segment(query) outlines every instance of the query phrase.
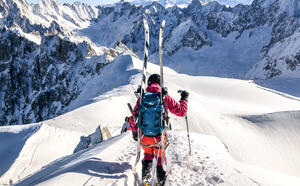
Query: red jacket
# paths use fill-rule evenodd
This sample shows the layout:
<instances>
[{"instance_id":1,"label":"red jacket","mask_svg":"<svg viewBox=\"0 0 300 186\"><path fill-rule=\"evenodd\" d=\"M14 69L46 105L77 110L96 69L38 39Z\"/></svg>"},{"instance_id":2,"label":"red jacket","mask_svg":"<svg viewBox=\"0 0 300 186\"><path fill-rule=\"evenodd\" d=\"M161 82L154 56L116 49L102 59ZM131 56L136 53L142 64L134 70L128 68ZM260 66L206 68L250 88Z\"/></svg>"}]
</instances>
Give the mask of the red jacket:
<instances>
[{"instance_id":1,"label":"red jacket","mask_svg":"<svg viewBox=\"0 0 300 186\"><path fill-rule=\"evenodd\" d=\"M164 99L165 104L165 108L177 116L183 117L186 115L187 111L187 101L183 100L180 100L178 104L173 98L172 98L168 95L166 95ZM134 116L137 115L138 117L140 100L139 98L134 108L134 112L133 110L132 115L129 119L129 123L131 127L133 132L137 132L137 128L136 125L137 125L134 121ZM161 92L161 90L160 85L156 83L153 83L147 87L146 90L148 92Z\"/></svg>"}]
</instances>

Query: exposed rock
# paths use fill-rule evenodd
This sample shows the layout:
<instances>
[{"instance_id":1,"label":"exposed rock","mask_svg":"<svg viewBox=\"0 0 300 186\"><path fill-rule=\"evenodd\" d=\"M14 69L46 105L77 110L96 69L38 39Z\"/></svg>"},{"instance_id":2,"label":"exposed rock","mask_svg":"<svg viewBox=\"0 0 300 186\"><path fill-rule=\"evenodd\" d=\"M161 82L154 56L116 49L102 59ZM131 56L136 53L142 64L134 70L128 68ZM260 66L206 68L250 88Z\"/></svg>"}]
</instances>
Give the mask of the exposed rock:
<instances>
[{"instance_id":1,"label":"exposed rock","mask_svg":"<svg viewBox=\"0 0 300 186\"><path fill-rule=\"evenodd\" d=\"M63 109L67 106L80 94L81 90L82 82L77 80L87 77L87 75L92 76L96 75L108 62L103 61L99 63L89 63L84 60L87 56L93 56L95 52L87 42L76 43L63 39L60 35L42 36L41 46L20 36L9 30L0 36L0 46L1 50L0 55L0 92L3 104L0 110L0 121L1 125L10 124L16 124L37 122L51 118L62 113ZM115 57L119 53L110 51L108 55ZM80 63L80 66L76 65Z\"/></svg>"}]
</instances>

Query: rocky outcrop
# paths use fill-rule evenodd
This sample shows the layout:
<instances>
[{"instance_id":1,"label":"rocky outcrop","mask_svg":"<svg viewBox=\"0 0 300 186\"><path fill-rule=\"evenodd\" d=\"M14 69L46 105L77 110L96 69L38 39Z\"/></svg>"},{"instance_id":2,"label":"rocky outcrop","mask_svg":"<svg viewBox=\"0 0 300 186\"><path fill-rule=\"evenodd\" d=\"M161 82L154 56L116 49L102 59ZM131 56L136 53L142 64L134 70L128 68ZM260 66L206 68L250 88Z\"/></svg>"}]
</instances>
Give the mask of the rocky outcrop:
<instances>
[{"instance_id":1,"label":"rocky outcrop","mask_svg":"<svg viewBox=\"0 0 300 186\"><path fill-rule=\"evenodd\" d=\"M62 113L64 107L70 104L80 93L84 84L83 80L87 77L97 75L100 71L109 61L104 60L93 63L86 60L86 57L95 55L95 53L90 44L86 42L80 42L76 43L64 38L59 34L43 36L39 45L20 36L10 30L1 33L0 40L0 95L1 103L0 114L0 125L7 124L29 123L36 122L51 118ZM107 50L111 52L104 55L111 55L116 56L119 54L111 50Z\"/></svg>"}]
</instances>

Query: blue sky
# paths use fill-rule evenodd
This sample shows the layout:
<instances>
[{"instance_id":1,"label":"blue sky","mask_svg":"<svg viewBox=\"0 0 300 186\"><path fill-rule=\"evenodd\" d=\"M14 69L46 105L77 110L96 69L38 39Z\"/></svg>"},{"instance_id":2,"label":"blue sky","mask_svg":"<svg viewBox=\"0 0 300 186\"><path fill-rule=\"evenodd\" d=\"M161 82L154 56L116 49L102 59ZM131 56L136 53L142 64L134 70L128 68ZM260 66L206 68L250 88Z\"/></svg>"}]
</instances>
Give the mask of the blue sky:
<instances>
[{"instance_id":1,"label":"blue sky","mask_svg":"<svg viewBox=\"0 0 300 186\"><path fill-rule=\"evenodd\" d=\"M61 3L70 3L70 4L76 1L80 1L88 4L94 5L98 5L104 3L112 3L120 1L118 0L57 0ZM29 3L37 3L41 0L25 0Z\"/></svg>"}]
</instances>

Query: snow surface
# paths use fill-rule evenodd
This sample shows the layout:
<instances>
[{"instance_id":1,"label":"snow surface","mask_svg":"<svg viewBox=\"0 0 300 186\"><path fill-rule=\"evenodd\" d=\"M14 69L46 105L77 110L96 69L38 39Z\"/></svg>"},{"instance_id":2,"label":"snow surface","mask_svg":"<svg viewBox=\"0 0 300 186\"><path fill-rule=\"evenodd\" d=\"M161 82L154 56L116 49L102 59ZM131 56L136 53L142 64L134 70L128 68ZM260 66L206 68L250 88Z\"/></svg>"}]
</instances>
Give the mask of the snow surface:
<instances>
[{"instance_id":1,"label":"snow surface","mask_svg":"<svg viewBox=\"0 0 300 186\"><path fill-rule=\"evenodd\" d=\"M266 172L266 170L245 165L237 162L229 156L223 144L215 137L196 134L191 134L193 154L192 156L188 156L188 147L185 142L186 140L186 134L182 132L170 133L170 138L173 142L168 149L170 165L168 169L169 176L166 185L191 185L195 184L210 185L220 184L221 185L257 185L258 182L263 185L285 185L283 184L293 185L300 184L299 179L286 175L281 175L276 184L272 181L279 173L271 172ZM100 145L96 146L84 151L59 159L15 185L62 185L66 183L73 185L135 185L134 183L139 182L140 174L132 171L132 165L135 160L135 143L132 139L129 133L108 140ZM261 177L257 180L248 173L252 171L257 171L256 173L264 174L264 178ZM243 172L245 168L249 171L247 173ZM113 152L114 156L110 156Z\"/></svg>"},{"instance_id":2,"label":"snow surface","mask_svg":"<svg viewBox=\"0 0 300 186\"><path fill-rule=\"evenodd\" d=\"M72 147L76 146L79 141L80 135L78 132L64 130L46 125L40 124L33 124L31 125L3 127L0 128L0 144L1 148L0 151L1 165L0 174L1 178L0 184L4 184L2 180L8 180L10 179L17 180L24 177L29 174L38 170L44 165L46 165L60 157L73 153L74 148ZM5 172L4 176L2 174Z\"/></svg>"},{"instance_id":3,"label":"snow surface","mask_svg":"<svg viewBox=\"0 0 300 186\"><path fill-rule=\"evenodd\" d=\"M177 100L179 99L178 89L184 89L190 91L188 118L190 127L192 148L192 157L188 156L188 143L185 132L186 126L184 118L180 118L170 115L173 129L170 133L170 139L171 143L168 149L169 168L167 185L219 185L300 185L300 164L299 160L300 154L299 144L300 138L300 98L269 89L258 85L253 81L200 76L191 76L177 73L169 68L165 68L165 84L169 90L169 94ZM136 99L132 92L137 88L141 77L139 73L143 62L128 54L123 54L110 64L104 68L101 76L90 80L87 85L87 91L82 93L69 108L70 112L39 124L20 126L0 127L0 156L1 172L0 184L7 184L11 178L16 185L63 185L67 183L71 185L132 185L140 179L141 164L137 165L137 174L133 172L136 142L132 140L129 133L118 135L122 126L125 116L130 115L126 103L134 104ZM114 137L99 144L82 151L72 154L80 140L80 136L85 136L93 132L99 126L108 128ZM159 72L159 66L149 63L148 68L149 74Z\"/></svg>"},{"instance_id":4,"label":"snow surface","mask_svg":"<svg viewBox=\"0 0 300 186\"><path fill-rule=\"evenodd\" d=\"M267 90L271 91L275 91L278 93L284 93L296 97L300 98L300 85L299 87L300 82L300 78L271 78L273 79L265 80L255 80L255 82L265 88L270 88Z\"/></svg>"}]
</instances>

